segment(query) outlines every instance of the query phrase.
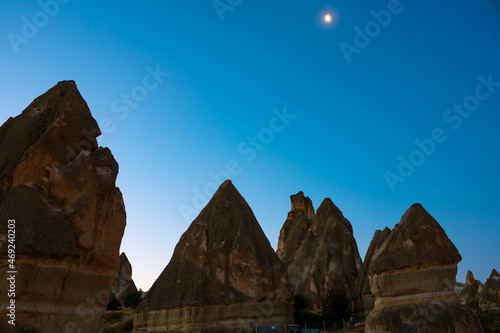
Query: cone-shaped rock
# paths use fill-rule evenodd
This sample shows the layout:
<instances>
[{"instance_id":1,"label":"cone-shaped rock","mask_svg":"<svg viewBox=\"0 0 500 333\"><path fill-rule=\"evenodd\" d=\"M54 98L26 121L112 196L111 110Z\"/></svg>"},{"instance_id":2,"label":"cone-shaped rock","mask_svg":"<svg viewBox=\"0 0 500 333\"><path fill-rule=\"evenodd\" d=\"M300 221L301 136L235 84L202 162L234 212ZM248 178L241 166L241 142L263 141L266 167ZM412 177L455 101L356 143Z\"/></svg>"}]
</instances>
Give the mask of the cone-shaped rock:
<instances>
[{"instance_id":1,"label":"cone-shaped rock","mask_svg":"<svg viewBox=\"0 0 500 333\"><path fill-rule=\"evenodd\" d=\"M490 276L484 285L483 293L482 294L482 298L486 301L492 303L497 303L497 305L500 305L500 274L494 269L493 269Z\"/></svg>"},{"instance_id":2,"label":"cone-shaped rock","mask_svg":"<svg viewBox=\"0 0 500 333\"><path fill-rule=\"evenodd\" d=\"M330 289L334 289L345 292L346 296L350 298L361 265L361 261L350 222L344 217L342 213L333 203L330 199L325 199L318 209L300 245L291 259L287 268L291 285L295 294L305 296L309 309L316 309L320 307L321 301ZM297 228L302 232L305 224L297 224ZM290 234L296 232L292 230Z\"/></svg>"},{"instance_id":3,"label":"cone-shaped rock","mask_svg":"<svg viewBox=\"0 0 500 333\"><path fill-rule=\"evenodd\" d=\"M125 225L126 216L122 196L115 183L119 167L108 148L98 148L96 137L101 133L74 81L63 81L32 102L19 116L9 119L0 129L0 219L6 223L0 223L0 270L5 271L16 270L16 326L9 325L9 332L19 332L28 326L43 332L59 332L63 331L96 332L108 301L108 295L116 277L119 263L119 249ZM4 332L7 324L8 285L5 279L0 284L0 331ZM8 239L8 220L15 220L15 239L16 260L13 267L7 267Z\"/></svg>"},{"instance_id":4,"label":"cone-shaped rock","mask_svg":"<svg viewBox=\"0 0 500 333\"><path fill-rule=\"evenodd\" d=\"M373 257L390 233L390 229L386 227L383 231L379 230L376 230L368 249L363 263L358 275L354 289L351 297L353 306L354 317L356 322L360 322L364 320L373 309L375 301L375 297L371 292L369 282L369 269Z\"/></svg>"},{"instance_id":5,"label":"cone-shaped rock","mask_svg":"<svg viewBox=\"0 0 500 333\"><path fill-rule=\"evenodd\" d=\"M127 257L123 251L120 256L120 266L116 280L112 291L116 296L119 300L126 292L133 292L137 291L137 287L132 279L132 266Z\"/></svg>"},{"instance_id":6,"label":"cone-shaped rock","mask_svg":"<svg viewBox=\"0 0 500 333\"><path fill-rule=\"evenodd\" d=\"M287 218L280 232L277 249L278 256L282 261L285 266L287 267L306 236L315 216L314 208L312 202L309 197L305 197L302 191L301 191L296 194L290 196L291 204L291 210L288 214Z\"/></svg>"},{"instance_id":7,"label":"cone-shaped rock","mask_svg":"<svg viewBox=\"0 0 500 333\"><path fill-rule=\"evenodd\" d=\"M208 204L181 237L170 262L153 285L146 297L137 308L134 323L134 330L138 332L160 331L164 329L174 332L217 332L238 330L242 332L253 332L256 326L282 326L292 322L292 295L288 285L286 270L272 248L248 205L230 181L226 181L222 184Z\"/></svg>"},{"instance_id":8,"label":"cone-shaped rock","mask_svg":"<svg viewBox=\"0 0 500 333\"><path fill-rule=\"evenodd\" d=\"M474 308L479 309L479 301L481 297L483 290L483 284L479 280L475 280L473 273L469 270L466 277L466 282L461 291L459 297L462 303Z\"/></svg>"},{"instance_id":9,"label":"cone-shaped rock","mask_svg":"<svg viewBox=\"0 0 500 333\"><path fill-rule=\"evenodd\" d=\"M376 296L375 307L366 320L365 333L386 332L391 333L402 332L482 332L479 320L474 312L460 303L455 292L457 264L461 259L459 252L438 223L420 204L414 204L409 208L373 257L369 270L371 292Z\"/></svg>"}]
</instances>

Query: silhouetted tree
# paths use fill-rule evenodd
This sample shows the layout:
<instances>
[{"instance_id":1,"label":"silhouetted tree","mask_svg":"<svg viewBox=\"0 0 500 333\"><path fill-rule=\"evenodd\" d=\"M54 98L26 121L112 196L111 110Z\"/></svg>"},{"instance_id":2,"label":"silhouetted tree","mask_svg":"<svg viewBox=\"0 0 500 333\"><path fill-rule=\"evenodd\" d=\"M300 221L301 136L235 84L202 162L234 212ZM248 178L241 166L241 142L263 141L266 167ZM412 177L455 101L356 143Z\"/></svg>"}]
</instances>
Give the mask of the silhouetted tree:
<instances>
[{"instance_id":1,"label":"silhouetted tree","mask_svg":"<svg viewBox=\"0 0 500 333\"><path fill-rule=\"evenodd\" d=\"M121 302L118 300L114 294L111 294L109 297L109 302L108 302L106 310L109 311L114 311L119 310L122 306Z\"/></svg>"},{"instance_id":2,"label":"silhouetted tree","mask_svg":"<svg viewBox=\"0 0 500 333\"><path fill-rule=\"evenodd\" d=\"M326 322L330 322L339 323L343 320L349 320L352 315L352 312L350 308L350 302L346 295L344 291L332 289L327 292L327 295L323 298L322 303L321 316Z\"/></svg>"},{"instance_id":3,"label":"silhouetted tree","mask_svg":"<svg viewBox=\"0 0 500 333\"><path fill-rule=\"evenodd\" d=\"M141 297L143 293L142 289L137 290L139 291L131 291L124 294L121 298L124 307L130 307L134 309L137 307L141 300Z\"/></svg>"}]
</instances>

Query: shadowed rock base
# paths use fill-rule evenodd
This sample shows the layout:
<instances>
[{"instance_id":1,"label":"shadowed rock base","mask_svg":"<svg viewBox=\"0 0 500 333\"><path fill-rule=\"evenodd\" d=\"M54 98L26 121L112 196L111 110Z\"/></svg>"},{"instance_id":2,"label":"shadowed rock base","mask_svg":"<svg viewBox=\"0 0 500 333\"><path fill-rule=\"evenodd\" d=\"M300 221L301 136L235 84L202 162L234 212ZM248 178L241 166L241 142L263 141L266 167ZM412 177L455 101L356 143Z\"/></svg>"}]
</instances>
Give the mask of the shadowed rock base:
<instances>
[{"instance_id":1,"label":"shadowed rock base","mask_svg":"<svg viewBox=\"0 0 500 333\"><path fill-rule=\"evenodd\" d=\"M428 302L409 304L383 308L379 310L374 310L366 320L365 333L417 333L422 332L437 333L456 332L479 333L483 332L478 317L468 308L455 301L446 302L440 301L432 301Z\"/></svg>"},{"instance_id":2,"label":"shadowed rock base","mask_svg":"<svg viewBox=\"0 0 500 333\"><path fill-rule=\"evenodd\" d=\"M23 283L17 286L16 298L16 327L3 322L0 327L9 327L8 332L23 332L24 326L32 326L43 332L72 332L89 333L97 332L108 301L109 289L115 280L114 271L105 272L88 267L81 267L66 265L53 261L43 261L35 262L20 258L16 266L17 270L17 280ZM0 322L9 320L9 309L3 307L0 311L1 318ZM7 267L0 267L1 270L7 271Z\"/></svg>"},{"instance_id":3,"label":"shadowed rock base","mask_svg":"<svg viewBox=\"0 0 500 333\"><path fill-rule=\"evenodd\" d=\"M290 319L293 315L292 305L288 303L251 303L249 304L217 305L211 306L189 307L148 312L136 314L134 318L134 332L146 332L150 333L163 332L182 333L201 332L213 333L234 331L241 332L255 332L255 327L260 326L282 328L284 329L285 325L292 323Z\"/></svg>"}]
</instances>

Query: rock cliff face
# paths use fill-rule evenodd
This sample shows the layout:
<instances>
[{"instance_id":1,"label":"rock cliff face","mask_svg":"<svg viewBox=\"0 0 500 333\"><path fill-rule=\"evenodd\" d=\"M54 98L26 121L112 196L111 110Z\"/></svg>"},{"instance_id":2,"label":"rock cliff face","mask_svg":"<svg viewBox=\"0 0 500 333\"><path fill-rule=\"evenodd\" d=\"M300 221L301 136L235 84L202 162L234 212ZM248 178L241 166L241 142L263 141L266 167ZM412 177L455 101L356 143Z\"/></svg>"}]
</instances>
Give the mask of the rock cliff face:
<instances>
[{"instance_id":1,"label":"rock cliff face","mask_svg":"<svg viewBox=\"0 0 500 333\"><path fill-rule=\"evenodd\" d=\"M455 280L457 269L457 263L461 260L461 256L442 228L420 204L414 204L407 211L372 258L372 262L369 269L371 291L376 297L375 307L366 320L365 333L384 332L422 332L428 330L432 332L483 332L478 317L467 307L461 305L455 293Z\"/></svg>"},{"instance_id":2,"label":"rock cliff face","mask_svg":"<svg viewBox=\"0 0 500 333\"><path fill-rule=\"evenodd\" d=\"M374 308L375 298L370 289L369 280L369 269L374 255L378 250L390 233L390 229L386 227L383 231L377 229L367 251L364 261L358 275L353 292L351 296L354 315L354 320L357 322L363 321Z\"/></svg>"},{"instance_id":3,"label":"rock cliff face","mask_svg":"<svg viewBox=\"0 0 500 333\"><path fill-rule=\"evenodd\" d=\"M120 266L116 280L112 291L116 296L119 300L126 292L133 292L137 291L137 287L132 279L132 267L124 251L120 256L119 261Z\"/></svg>"},{"instance_id":4,"label":"rock cliff face","mask_svg":"<svg viewBox=\"0 0 500 333\"><path fill-rule=\"evenodd\" d=\"M483 284L479 280L475 280L473 273L469 270L466 277L466 282L463 287L459 295L459 299L461 300L463 304L466 304L473 308L479 308L479 301L481 297L483 290Z\"/></svg>"},{"instance_id":5,"label":"rock cliff face","mask_svg":"<svg viewBox=\"0 0 500 333\"><path fill-rule=\"evenodd\" d=\"M310 199L304 197L301 191L297 195L291 196L292 208L281 231L278 246L278 253L287 264L287 269L294 294L305 296L308 308L313 309L319 309L322 299L331 288L343 291L350 297L361 265L361 261L354 236L352 226L330 199L325 199L315 214Z\"/></svg>"},{"instance_id":6,"label":"rock cliff face","mask_svg":"<svg viewBox=\"0 0 500 333\"><path fill-rule=\"evenodd\" d=\"M222 332L238 330L238 332L253 332L255 326L282 326L293 321L292 295L288 285L286 269L273 250L248 205L230 181L225 181L207 205L182 236L174 251L171 261L153 285L146 297L138 306L134 319L134 332L162 332L166 330L170 332Z\"/></svg>"},{"instance_id":7,"label":"rock cliff face","mask_svg":"<svg viewBox=\"0 0 500 333\"><path fill-rule=\"evenodd\" d=\"M482 295L482 299L483 299L487 302L495 303L499 304L500 302L500 274L494 269L493 269L490 276L484 285L484 287Z\"/></svg>"},{"instance_id":8,"label":"rock cliff face","mask_svg":"<svg viewBox=\"0 0 500 333\"><path fill-rule=\"evenodd\" d=\"M21 332L26 325L44 332L76 331L83 332L97 332L108 298L109 291L113 284L118 270L118 253L125 226L126 215L121 193L115 184L119 166L108 149L98 147L96 139L100 131L85 102L72 81L63 81L31 103L19 116L9 119L0 129L0 221L15 220L16 280L16 327L10 326L10 332ZM7 263L8 236L7 223L0 223L0 271L14 270ZM8 298L7 291L9 287L4 279L0 284L0 328L6 327Z\"/></svg>"}]
</instances>

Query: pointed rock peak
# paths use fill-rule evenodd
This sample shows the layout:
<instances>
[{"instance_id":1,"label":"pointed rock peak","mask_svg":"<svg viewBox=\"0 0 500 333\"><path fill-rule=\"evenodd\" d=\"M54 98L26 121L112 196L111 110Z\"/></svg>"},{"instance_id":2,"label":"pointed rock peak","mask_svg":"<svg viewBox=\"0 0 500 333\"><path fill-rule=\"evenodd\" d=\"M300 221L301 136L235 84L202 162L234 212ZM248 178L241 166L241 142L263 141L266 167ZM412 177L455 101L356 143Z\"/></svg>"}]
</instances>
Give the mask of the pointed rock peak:
<instances>
[{"instance_id":1,"label":"pointed rock peak","mask_svg":"<svg viewBox=\"0 0 500 333\"><path fill-rule=\"evenodd\" d=\"M417 203L415 203L409 207L402 217L400 223L422 223L430 221L428 220L433 220L435 221L431 215L425 210L421 204Z\"/></svg>"},{"instance_id":2,"label":"pointed rock peak","mask_svg":"<svg viewBox=\"0 0 500 333\"><path fill-rule=\"evenodd\" d=\"M377 273L396 270L414 266L443 265L456 264L461 260L461 256L455 246L448 237L443 229L435 219L419 204L414 204L405 212L400 221L394 228L380 248L375 254L370 269L370 273Z\"/></svg>"},{"instance_id":3,"label":"pointed rock peak","mask_svg":"<svg viewBox=\"0 0 500 333\"><path fill-rule=\"evenodd\" d=\"M349 221L345 218L339 208L334 204L330 198L325 198L317 210L316 214L318 222L319 221L327 222L330 217L332 217L339 221L343 223L348 230L353 234L353 230L352 226Z\"/></svg>"},{"instance_id":4,"label":"pointed rock peak","mask_svg":"<svg viewBox=\"0 0 500 333\"><path fill-rule=\"evenodd\" d=\"M71 80L65 80L58 82L54 87L49 90L49 91L58 89L62 91L71 91L75 92L78 91L75 81Z\"/></svg>"},{"instance_id":5,"label":"pointed rock peak","mask_svg":"<svg viewBox=\"0 0 500 333\"><path fill-rule=\"evenodd\" d=\"M466 283L471 284L475 281L475 279L473 273L469 270L468 270L466 278Z\"/></svg>"},{"instance_id":6,"label":"pointed rock peak","mask_svg":"<svg viewBox=\"0 0 500 333\"><path fill-rule=\"evenodd\" d=\"M495 270L497 269L493 269L490 275L491 279L493 277L500 277L500 274Z\"/></svg>"},{"instance_id":7,"label":"pointed rock peak","mask_svg":"<svg viewBox=\"0 0 500 333\"><path fill-rule=\"evenodd\" d=\"M225 188L229 186L230 188L230 186L234 187L234 185L233 185L231 180L229 179L226 180L221 184L219 188Z\"/></svg>"},{"instance_id":8,"label":"pointed rock peak","mask_svg":"<svg viewBox=\"0 0 500 333\"><path fill-rule=\"evenodd\" d=\"M56 112L70 112L75 110L74 105L83 106L85 110L89 108L80 93L75 82L73 81L61 81L33 101L23 113L28 113L32 116L47 112L53 114L53 106L59 106ZM81 111L78 107L75 111Z\"/></svg>"},{"instance_id":9,"label":"pointed rock peak","mask_svg":"<svg viewBox=\"0 0 500 333\"><path fill-rule=\"evenodd\" d=\"M222 201L225 202L244 202L246 206L245 200L230 180L228 179L221 184L205 208L205 209Z\"/></svg>"},{"instance_id":10,"label":"pointed rock peak","mask_svg":"<svg viewBox=\"0 0 500 333\"><path fill-rule=\"evenodd\" d=\"M122 252L120 255L120 262L129 262L128 258L125 253L126 252Z\"/></svg>"},{"instance_id":11,"label":"pointed rock peak","mask_svg":"<svg viewBox=\"0 0 500 333\"><path fill-rule=\"evenodd\" d=\"M139 306L137 311L157 310L186 306L222 305L250 302L258 302L266 300L290 301L292 296L288 286L282 282L286 277L286 269L275 253L248 204L231 182L227 180L219 188L206 206L181 237L175 249L171 260L163 272L153 285L145 301Z\"/></svg>"},{"instance_id":12,"label":"pointed rock peak","mask_svg":"<svg viewBox=\"0 0 500 333\"><path fill-rule=\"evenodd\" d=\"M18 116L10 119L0 127L0 155L6 163L0 163L3 167L0 171L0 178L4 179L0 185L0 201L10 186L14 187L18 184L36 182L43 178L47 178L49 171L45 168L50 164L54 165L59 164L64 165L76 158L82 150L93 151L98 148L97 138L101 133L97 123L92 116L86 103L80 94L73 81L64 81L57 84L42 95L38 97Z\"/></svg>"},{"instance_id":13,"label":"pointed rock peak","mask_svg":"<svg viewBox=\"0 0 500 333\"><path fill-rule=\"evenodd\" d=\"M199 224L206 225L207 223L214 228L225 227L230 227L232 228L242 224L249 226L248 224L258 224L251 208L230 180L226 180L218 189L208 203L193 222L192 225Z\"/></svg>"},{"instance_id":14,"label":"pointed rock peak","mask_svg":"<svg viewBox=\"0 0 500 333\"><path fill-rule=\"evenodd\" d=\"M342 212L338 209L338 207L334 204L330 198L325 198L322 202L320 206L318 208L316 213L319 215L330 215L330 214L343 216Z\"/></svg>"}]
</instances>

